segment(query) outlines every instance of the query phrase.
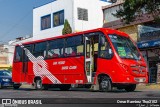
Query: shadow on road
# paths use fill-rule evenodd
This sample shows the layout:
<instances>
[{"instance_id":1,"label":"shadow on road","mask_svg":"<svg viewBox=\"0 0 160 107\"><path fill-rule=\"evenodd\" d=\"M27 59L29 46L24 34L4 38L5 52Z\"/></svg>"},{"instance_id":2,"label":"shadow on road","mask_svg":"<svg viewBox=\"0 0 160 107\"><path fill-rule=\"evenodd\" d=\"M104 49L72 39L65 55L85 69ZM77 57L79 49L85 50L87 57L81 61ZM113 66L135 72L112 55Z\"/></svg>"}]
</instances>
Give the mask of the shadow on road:
<instances>
[{"instance_id":1,"label":"shadow on road","mask_svg":"<svg viewBox=\"0 0 160 107\"><path fill-rule=\"evenodd\" d=\"M152 94L146 94L147 97L154 98L159 98L160 97L160 93L154 94L150 93Z\"/></svg>"},{"instance_id":2,"label":"shadow on road","mask_svg":"<svg viewBox=\"0 0 160 107\"><path fill-rule=\"evenodd\" d=\"M14 91L20 90L18 91L58 91L63 92L58 88L51 88L47 90L39 90L28 88L21 88ZM73 92L98 92L105 93L107 92L98 91L94 91L89 89L81 88L72 88L69 90L68 91ZM126 92L125 90L121 90L113 89L115 90L108 92L111 93L132 93L130 92ZM134 91L134 93L137 92L135 93L143 92L141 91L136 91L138 90ZM14 89L13 88L13 90L14 90ZM66 91L66 92L67 92L67 91Z\"/></svg>"}]
</instances>

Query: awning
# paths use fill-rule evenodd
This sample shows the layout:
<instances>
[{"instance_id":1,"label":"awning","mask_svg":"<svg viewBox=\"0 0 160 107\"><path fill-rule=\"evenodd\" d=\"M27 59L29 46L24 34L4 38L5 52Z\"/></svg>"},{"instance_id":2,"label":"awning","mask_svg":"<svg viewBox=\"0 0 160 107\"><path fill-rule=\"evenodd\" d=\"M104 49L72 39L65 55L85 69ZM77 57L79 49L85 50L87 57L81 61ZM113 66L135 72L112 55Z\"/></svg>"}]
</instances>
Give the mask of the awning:
<instances>
[{"instance_id":1,"label":"awning","mask_svg":"<svg viewBox=\"0 0 160 107\"><path fill-rule=\"evenodd\" d=\"M160 46L160 39L155 40L148 41L138 42L137 44L138 48L142 49L143 48L147 48Z\"/></svg>"}]
</instances>

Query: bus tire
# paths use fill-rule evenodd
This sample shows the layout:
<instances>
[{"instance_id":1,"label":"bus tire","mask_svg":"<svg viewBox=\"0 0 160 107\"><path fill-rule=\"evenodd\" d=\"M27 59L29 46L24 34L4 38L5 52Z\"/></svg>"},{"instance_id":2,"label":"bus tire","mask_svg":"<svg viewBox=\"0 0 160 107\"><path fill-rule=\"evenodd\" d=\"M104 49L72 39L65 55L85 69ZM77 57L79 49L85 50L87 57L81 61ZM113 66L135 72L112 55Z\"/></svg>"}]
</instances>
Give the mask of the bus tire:
<instances>
[{"instance_id":1,"label":"bus tire","mask_svg":"<svg viewBox=\"0 0 160 107\"><path fill-rule=\"evenodd\" d=\"M35 83L35 89L38 90L42 90L43 86L42 85L42 81L39 79L37 79Z\"/></svg>"},{"instance_id":2,"label":"bus tire","mask_svg":"<svg viewBox=\"0 0 160 107\"><path fill-rule=\"evenodd\" d=\"M65 85L60 85L60 87L59 87L61 91L68 91L71 87L71 85L69 84L63 84Z\"/></svg>"},{"instance_id":3,"label":"bus tire","mask_svg":"<svg viewBox=\"0 0 160 107\"><path fill-rule=\"evenodd\" d=\"M132 92L135 91L136 87L136 84L131 84L133 85L130 85L126 87L125 86L125 90L128 92Z\"/></svg>"},{"instance_id":4,"label":"bus tire","mask_svg":"<svg viewBox=\"0 0 160 107\"><path fill-rule=\"evenodd\" d=\"M100 90L100 91L105 92L113 91L112 90L112 83L109 77L105 76L104 76L102 77L101 78L99 86Z\"/></svg>"}]
</instances>

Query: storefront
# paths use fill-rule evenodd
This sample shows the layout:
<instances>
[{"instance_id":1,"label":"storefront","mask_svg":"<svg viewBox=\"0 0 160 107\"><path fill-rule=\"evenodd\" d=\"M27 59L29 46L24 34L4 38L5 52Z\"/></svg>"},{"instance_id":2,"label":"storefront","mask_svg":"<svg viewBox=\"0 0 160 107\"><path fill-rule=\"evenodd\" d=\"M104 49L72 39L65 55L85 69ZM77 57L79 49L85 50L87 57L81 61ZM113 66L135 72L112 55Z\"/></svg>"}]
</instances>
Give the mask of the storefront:
<instances>
[{"instance_id":1,"label":"storefront","mask_svg":"<svg viewBox=\"0 0 160 107\"><path fill-rule=\"evenodd\" d=\"M143 27L143 32L139 32L140 36L140 42L137 43L138 47L142 53L147 63L149 72L149 82L151 83L155 83L160 82L159 78L158 80L158 75L159 71L158 73L159 69L158 71L158 65L160 65L160 29L154 28L153 28L149 30L149 26L148 29L144 29Z\"/></svg>"}]
</instances>

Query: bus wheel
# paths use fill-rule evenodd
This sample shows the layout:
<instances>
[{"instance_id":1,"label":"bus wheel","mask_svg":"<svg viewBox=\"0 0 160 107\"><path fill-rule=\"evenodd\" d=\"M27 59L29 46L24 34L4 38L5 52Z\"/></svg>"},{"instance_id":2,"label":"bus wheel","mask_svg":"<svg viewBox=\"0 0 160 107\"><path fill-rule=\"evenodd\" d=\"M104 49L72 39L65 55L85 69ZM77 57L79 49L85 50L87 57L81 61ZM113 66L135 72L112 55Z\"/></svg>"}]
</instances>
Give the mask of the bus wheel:
<instances>
[{"instance_id":1,"label":"bus wheel","mask_svg":"<svg viewBox=\"0 0 160 107\"><path fill-rule=\"evenodd\" d=\"M112 91L112 84L110 78L106 76L103 76L100 81L99 87L100 85L100 91L105 92Z\"/></svg>"},{"instance_id":2,"label":"bus wheel","mask_svg":"<svg viewBox=\"0 0 160 107\"><path fill-rule=\"evenodd\" d=\"M41 90L42 88L42 82L39 78L37 81L36 79L35 88L37 90Z\"/></svg>"},{"instance_id":3,"label":"bus wheel","mask_svg":"<svg viewBox=\"0 0 160 107\"><path fill-rule=\"evenodd\" d=\"M60 90L64 91L68 91L71 87L71 85L69 84L63 84L65 85L60 85L59 89L60 87Z\"/></svg>"},{"instance_id":4,"label":"bus wheel","mask_svg":"<svg viewBox=\"0 0 160 107\"><path fill-rule=\"evenodd\" d=\"M19 89L21 85L15 84L13 86L14 89Z\"/></svg>"},{"instance_id":5,"label":"bus wheel","mask_svg":"<svg viewBox=\"0 0 160 107\"><path fill-rule=\"evenodd\" d=\"M129 92L133 92L136 88L136 84L132 84L134 85L130 85L125 88L126 91Z\"/></svg>"}]
</instances>

